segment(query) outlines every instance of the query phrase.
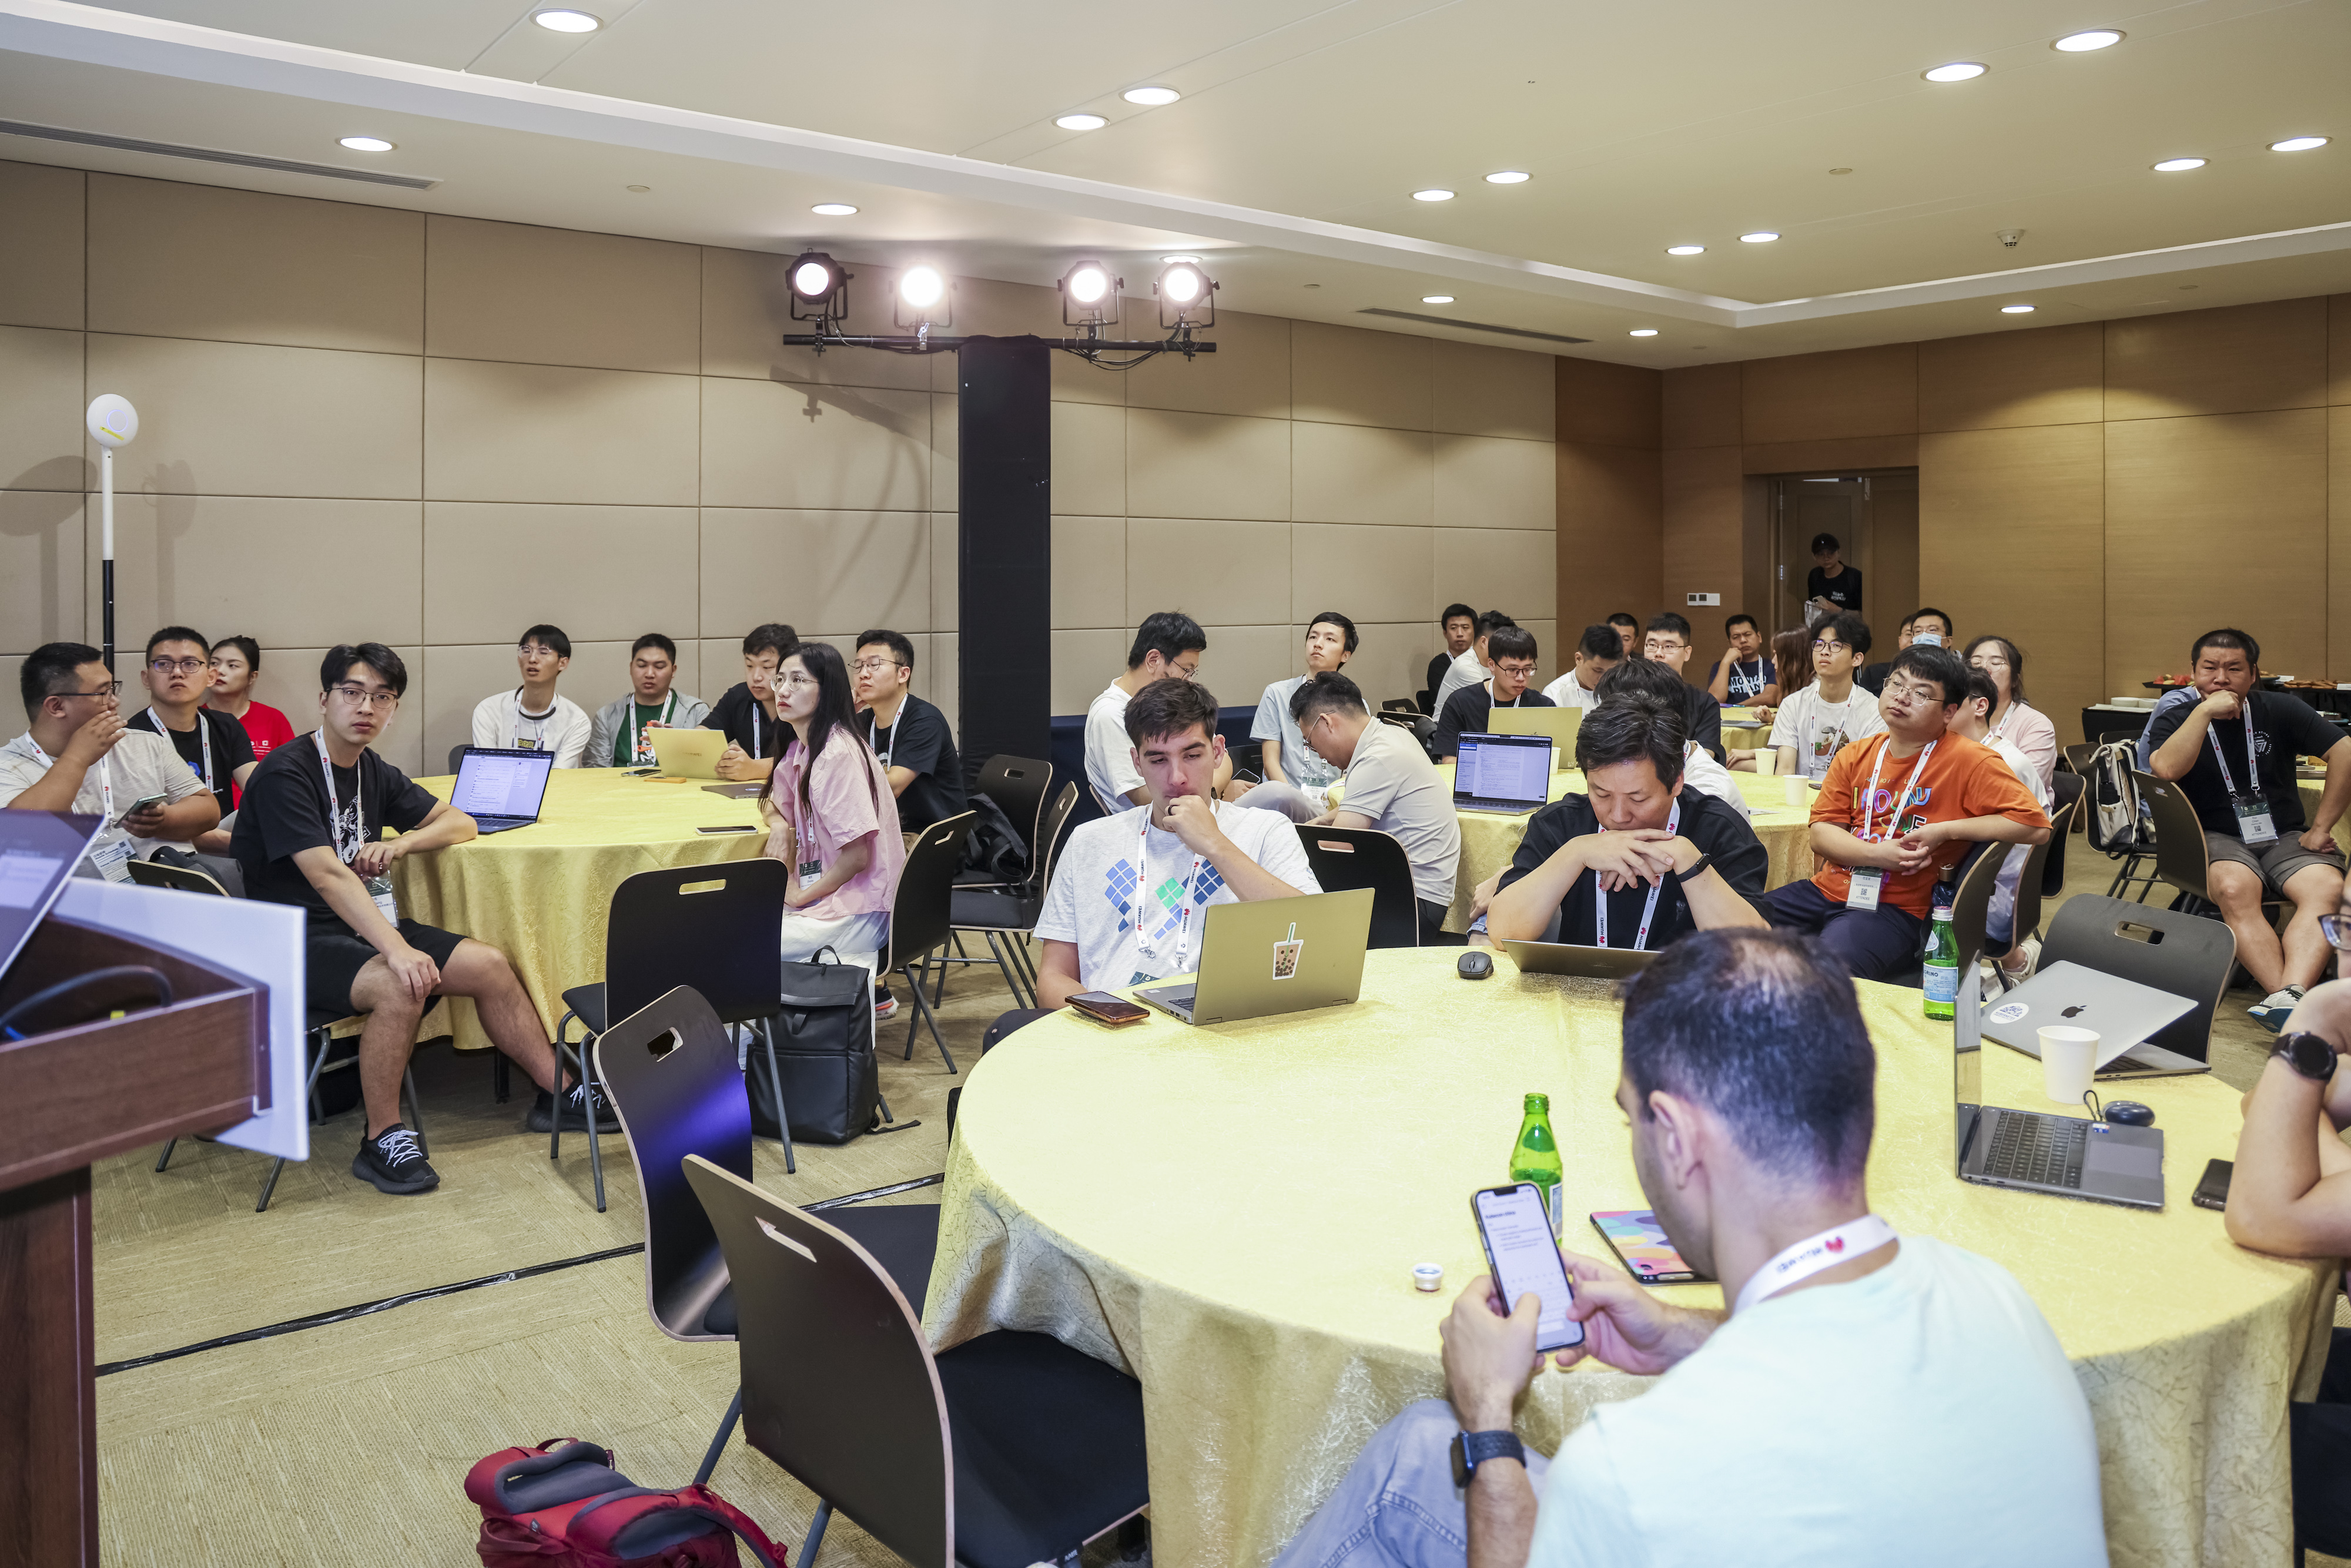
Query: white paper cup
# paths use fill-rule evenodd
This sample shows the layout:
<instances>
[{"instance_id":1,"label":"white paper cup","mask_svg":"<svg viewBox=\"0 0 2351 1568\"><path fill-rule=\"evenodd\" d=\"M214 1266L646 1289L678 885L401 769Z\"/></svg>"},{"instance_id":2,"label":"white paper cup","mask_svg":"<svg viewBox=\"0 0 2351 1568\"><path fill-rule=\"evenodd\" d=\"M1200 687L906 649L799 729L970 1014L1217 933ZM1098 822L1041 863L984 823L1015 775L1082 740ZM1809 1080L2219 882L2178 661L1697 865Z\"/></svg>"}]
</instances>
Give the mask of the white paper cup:
<instances>
[{"instance_id":1,"label":"white paper cup","mask_svg":"<svg viewBox=\"0 0 2351 1568\"><path fill-rule=\"evenodd\" d=\"M1754 749L1750 754L1754 758L1753 767L1756 773L1761 776L1771 776L1777 771L1777 749L1766 744Z\"/></svg>"},{"instance_id":2,"label":"white paper cup","mask_svg":"<svg viewBox=\"0 0 2351 1568\"><path fill-rule=\"evenodd\" d=\"M2095 1031L2070 1026L2050 1026L2037 1030L2044 1079L2044 1091L2050 1101L2079 1108L2084 1105L2084 1097L2092 1086L2096 1051L2102 1037Z\"/></svg>"},{"instance_id":3,"label":"white paper cup","mask_svg":"<svg viewBox=\"0 0 2351 1568\"><path fill-rule=\"evenodd\" d=\"M1810 793L1807 779L1802 775L1788 775L1783 779L1783 799L1789 806L1801 806L1808 803Z\"/></svg>"}]
</instances>

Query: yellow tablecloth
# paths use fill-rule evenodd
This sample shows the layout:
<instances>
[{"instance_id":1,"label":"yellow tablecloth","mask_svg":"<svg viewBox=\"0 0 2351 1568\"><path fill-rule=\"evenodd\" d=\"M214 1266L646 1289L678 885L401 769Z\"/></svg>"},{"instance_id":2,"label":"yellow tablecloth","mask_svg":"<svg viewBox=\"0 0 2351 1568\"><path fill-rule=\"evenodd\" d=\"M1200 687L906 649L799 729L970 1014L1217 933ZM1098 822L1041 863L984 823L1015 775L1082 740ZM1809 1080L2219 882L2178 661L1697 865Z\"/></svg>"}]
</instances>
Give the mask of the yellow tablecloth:
<instances>
[{"instance_id":1,"label":"yellow tablecloth","mask_svg":"<svg viewBox=\"0 0 2351 1568\"><path fill-rule=\"evenodd\" d=\"M551 1030L562 1014L561 991L603 978L606 917L612 893L627 877L650 870L720 862L757 855L763 841L759 833L701 834L698 827L758 823L755 801L722 799L694 782L660 781L610 769L555 769L537 823L442 851L402 859L392 870L401 909L408 917L481 939L504 950ZM463 1050L489 1046L470 1001L455 998L449 1004L455 1044ZM443 777L417 780L439 798L448 799L455 779Z\"/></svg>"},{"instance_id":2,"label":"yellow tablecloth","mask_svg":"<svg viewBox=\"0 0 2351 1568\"><path fill-rule=\"evenodd\" d=\"M2299 780L2298 789L2306 821L2314 821L2323 795L2325 780L2323 775L2317 779L2305 778ZM2351 856L2351 814L2337 821L2332 830L2335 842Z\"/></svg>"},{"instance_id":3,"label":"yellow tablecloth","mask_svg":"<svg viewBox=\"0 0 2351 1568\"><path fill-rule=\"evenodd\" d=\"M1138 1376L1144 1389L1156 1553L1162 1568L1258 1568L1322 1500L1376 1427L1411 1400L1442 1394L1437 1324L1460 1286L1483 1270L1468 1195L1505 1178L1523 1092L1548 1091L1566 1161L1573 1243L1605 1255L1583 1213L1643 1205L1614 1094L1620 1051L1616 1007L1598 982L1520 977L1505 959L1489 982L1459 981L1448 950L1372 952L1362 1002L1346 1010L1193 1030L1159 1017L1112 1035L1066 1012L1024 1029L977 1064L962 1100L925 1322L941 1349L996 1326L1046 1332ZM1961 1184L1955 1176L1949 1026L1927 1023L1916 990L1860 987L1880 1061L1871 1198L1896 1227L1977 1250L2013 1270L2055 1327L2095 1411L2114 1562L2206 1568L2288 1561L2287 1396L2314 1392L2329 1322L2330 1270L2246 1254L2189 1197L2209 1157L2231 1155L2239 1123L2237 1092L2207 1077L2135 1083L2167 1133L2165 1211L2156 1214ZM1549 1452L1596 1403L1638 1396L1646 1379L1592 1367L1538 1378L1519 1430ZM1993 1102L2043 1107L2037 1062L1988 1045L1983 1081ZM1445 1291L1416 1294L1409 1270L1425 1260L1445 1267ZM1719 1305L1715 1286L1671 1287L1670 1300Z\"/></svg>"}]
</instances>

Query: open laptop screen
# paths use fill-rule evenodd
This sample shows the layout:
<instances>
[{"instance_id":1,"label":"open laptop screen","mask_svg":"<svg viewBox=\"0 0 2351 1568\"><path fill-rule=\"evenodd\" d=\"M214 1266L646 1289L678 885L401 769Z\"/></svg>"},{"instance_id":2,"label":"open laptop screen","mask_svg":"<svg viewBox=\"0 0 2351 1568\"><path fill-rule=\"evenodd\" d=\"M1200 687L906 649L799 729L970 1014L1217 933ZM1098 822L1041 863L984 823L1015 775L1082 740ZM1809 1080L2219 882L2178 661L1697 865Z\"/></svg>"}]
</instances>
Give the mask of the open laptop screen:
<instances>
[{"instance_id":1,"label":"open laptop screen","mask_svg":"<svg viewBox=\"0 0 2351 1568\"><path fill-rule=\"evenodd\" d=\"M1552 742L1548 737L1467 734L1460 737L1457 754L1456 798L1515 800L1540 804L1547 800L1551 770Z\"/></svg>"},{"instance_id":2,"label":"open laptop screen","mask_svg":"<svg viewBox=\"0 0 2351 1568\"><path fill-rule=\"evenodd\" d=\"M0 974L5 974L44 916L104 823L102 817L27 810L0 810Z\"/></svg>"},{"instance_id":3,"label":"open laptop screen","mask_svg":"<svg viewBox=\"0 0 2351 1568\"><path fill-rule=\"evenodd\" d=\"M472 749L462 758L450 803L457 810L475 818L536 818L556 758L552 752L535 750L496 750Z\"/></svg>"}]
</instances>

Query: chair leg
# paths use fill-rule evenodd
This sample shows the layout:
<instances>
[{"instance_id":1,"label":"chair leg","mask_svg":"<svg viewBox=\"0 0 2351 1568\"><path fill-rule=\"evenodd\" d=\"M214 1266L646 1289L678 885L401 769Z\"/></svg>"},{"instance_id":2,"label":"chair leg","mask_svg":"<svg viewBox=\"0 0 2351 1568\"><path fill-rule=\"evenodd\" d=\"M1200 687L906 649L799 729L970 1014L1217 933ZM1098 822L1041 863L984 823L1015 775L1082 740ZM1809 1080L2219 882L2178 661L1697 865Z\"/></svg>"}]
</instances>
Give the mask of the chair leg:
<instances>
[{"instance_id":1,"label":"chair leg","mask_svg":"<svg viewBox=\"0 0 2351 1568\"><path fill-rule=\"evenodd\" d=\"M828 1501L820 1501L796 1563L796 1568L810 1568L830 1521L833 1506Z\"/></svg>"},{"instance_id":2,"label":"chair leg","mask_svg":"<svg viewBox=\"0 0 2351 1568\"><path fill-rule=\"evenodd\" d=\"M929 1004L923 996L920 986L916 985L913 989L918 1021L928 1025L943 1061L952 1075L958 1071L941 1037L935 1015ZM910 1022L907 1054L911 1058L914 1035L914 1024Z\"/></svg>"},{"instance_id":3,"label":"chair leg","mask_svg":"<svg viewBox=\"0 0 2351 1568\"><path fill-rule=\"evenodd\" d=\"M694 1479L694 1485L704 1485L707 1483L733 1433L741 1413L742 1393L739 1385Z\"/></svg>"},{"instance_id":4,"label":"chair leg","mask_svg":"<svg viewBox=\"0 0 2351 1568\"><path fill-rule=\"evenodd\" d=\"M508 1101L510 1094L510 1077L511 1061L501 1051L492 1051L494 1103L503 1104Z\"/></svg>"},{"instance_id":5,"label":"chair leg","mask_svg":"<svg viewBox=\"0 0 2351 1568\"><path fill-rule=\"evenodd\" d=\"M598 1099L593 1080L593 1060L584 1041L579 1053L580 1083L589 1091L583 1097L587 1111L587 1124L585 1134L589 1143L595 1207L600 1214L607 1211L607 1202L601 1159L601 1137L595 1113ZM561 1107L559 1102L557 1117L559 1122Z\"/></svg>"},{"instance_id":6,"label":"chair leg","mask_svg":"<svg viewBox=\"0 0 2351 1568\"><path fill-rule=\"evenodd\" d=\"M787 1174L796 1174L796 1158L789 1129L788 1114L781 1089L779 1064L777 1060L769 1020L761 1019L757 1025L769 1067L776 1121L787 1164Z\"/></svg>"},{"instance_id":7,"label":"chair leg","mask_svg":"<svg viewBox=\"0 0 2351 1568\"><path fill-rule=\"evenodd\" d=\"M309 1065L304 1092L306 1103L315 1107L317 1084L325 1064L330 1042L329 1026L308 1031L305 1040L317 1044L317 1052ZM271 1199L275 1186L287 1161L282 1155L275 1158L260 1189L256 1207L256 1213L266 1211Z\"/></svg>"},{"instance_id":8,"label":"chair leg","mask_svg":"<svg viewBox=\"0 0 2351 1568\"><path fill-rule=\"evenodd\" d=\"M1021 977L1016 972L998 940L998 934L992 931L985 933L990 951L1006 980L1017 1007L1034 1008L1037 1004L1025 994Z\"/></svg>"},{"instance_id":9,"label":"chair leg","mask_svg":"<svg viewBox=\"0 0 2351 1568\"><path fill-rule=\"evenodd\" d=\"M932 1000L935 1008L943 1004L944 985L947 968L944 954L935 952L925 955L923 963L925 973L935 968L936 976Z\"/></svg>"},{"instance_id":10,"label":"chair leg","mask_svg":"<svg viewBox=\"0 0 2351 1568\"><path fill-rule=\"evenodd\" d=\"M175 1148L177 1141L176 1137L167 1142L154 1167L155 1172L159 1174L163 1172Z\"/></svg>"},{"instance_id":11,"label":"chair leg","mask_svg":"<svg viewBox=\"0 0 2351 1568\"><path fill-rule=\"evenodd\" d=\"M422 1124L421 1102L413 1079L413 1069L403 1069L403 1087L408 1102L409 1118L408 1126L417 1135L420 1150L429 1155L429 1145Z\"/></svg>"}]
</instances>

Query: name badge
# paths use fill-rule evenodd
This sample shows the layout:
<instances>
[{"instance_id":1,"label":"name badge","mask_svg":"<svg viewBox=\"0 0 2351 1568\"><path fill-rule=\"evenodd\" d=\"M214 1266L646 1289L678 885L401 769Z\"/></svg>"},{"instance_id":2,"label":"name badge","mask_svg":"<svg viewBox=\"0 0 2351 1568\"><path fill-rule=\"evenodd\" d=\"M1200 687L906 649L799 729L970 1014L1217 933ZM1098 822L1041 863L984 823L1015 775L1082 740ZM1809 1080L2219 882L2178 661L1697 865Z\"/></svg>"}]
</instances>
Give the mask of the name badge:
<instances>
[{"instance_id":1,"label":"name badge","mask_svg":"<svg viewBox=\"0 0 2351 1568\"><path fill-rule=\"evenodd\" d=\"M2261 846L2275 842L2278 835L2265 800L2251 801L2238 800L2231 802L2240 825L2240 837L2247 846Z\"/></svg>"},{"instance_id":2,"label":"name badge","mask_svg":"<svg viewBox=\"0 0 2351 1568\"><path fill-rule=\"evenodd\" d=\"M90 861L106 881L127 883L131 879L127 865L134 857L132 846L128 838L119 837L110 841L94 846L89 852Z\"/></svg>"},{"instance_id":3,"label":"name badge","mask_svg":"<svg viewBox=\"0 0 2351 1568\"><path fill-rule=\"evenodd\" d=\"M1850 885L1845 903L1846 908L1862 911L1875 911L1879 905L1884 873L1881 868L1854 868L1850 873Z\"/></svg>"},{"instance_id":4,"label":"name badge","mask_svg":"<svg viewBox=\"0 0 2351 1568\"><path fill-rule=\"evenodd\" d=\"M383 875L365 879L365 884L373 903L387 922L396 926L400 919L395 894L391 880Z\"/></svg>"},{"instance_id":5,"label":"name badge","mask_svg":"<svg viewBox=\"0 0 2351 1568\"><path fill-rule=\"evenodd\" d=\"M823 862L820 860L808 860L799 863L799 879L804 885L820 878L823 873Z\"/></svg>"},{"instance_id":6,"label":"name badge","mask_svg":"<svg viewBox=\"0 0 2351 1568\"><path fill-rule=\"evenodd\" d=\"M540 743L537 738L517 737L513 742L513 748L526 750L539 749Z\"/></svg>"}]
</instances>

